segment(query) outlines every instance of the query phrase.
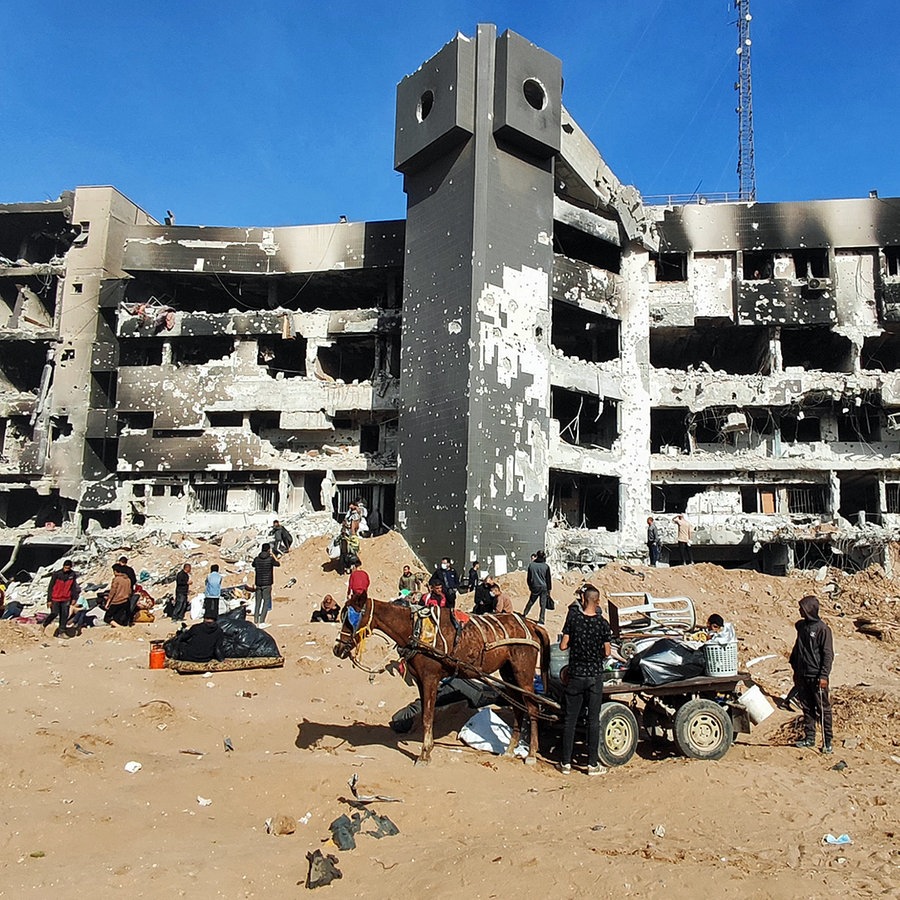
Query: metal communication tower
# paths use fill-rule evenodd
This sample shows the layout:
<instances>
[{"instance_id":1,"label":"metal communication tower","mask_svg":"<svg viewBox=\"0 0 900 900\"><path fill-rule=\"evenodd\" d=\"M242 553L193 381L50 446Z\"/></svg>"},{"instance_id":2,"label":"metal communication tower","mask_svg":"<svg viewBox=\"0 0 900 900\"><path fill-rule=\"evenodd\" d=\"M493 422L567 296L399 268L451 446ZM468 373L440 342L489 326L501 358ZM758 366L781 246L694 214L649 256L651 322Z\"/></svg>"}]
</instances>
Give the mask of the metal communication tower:
<instances>
[{"instance_id":1,"label":"metal communication tower","mask_svg":"<svg viewBox=\"0 0 900 900\"><path fill-rule=\"evenodd\" d=\"M756 201L756 182L753 129L751 67L751 43L750 30L752 18L750 11L750 0L735 0L735 6L738 10L739 45L736 51L739 63L738 80L735 84L735 88L739 93L737 111L739 119L739 155L737 169L739 181L739 195L741 201Z\"/></svg>"}]
</instances>

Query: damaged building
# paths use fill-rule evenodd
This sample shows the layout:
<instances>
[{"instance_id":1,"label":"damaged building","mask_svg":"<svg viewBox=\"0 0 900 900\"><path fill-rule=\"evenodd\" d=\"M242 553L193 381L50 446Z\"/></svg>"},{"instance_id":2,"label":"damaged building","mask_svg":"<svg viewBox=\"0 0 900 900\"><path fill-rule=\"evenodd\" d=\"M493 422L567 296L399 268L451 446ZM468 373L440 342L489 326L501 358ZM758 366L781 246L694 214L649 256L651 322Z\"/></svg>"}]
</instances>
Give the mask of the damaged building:
<instances>
[{"instance_id":1,"label":"damaged building","mask_svg":"<svg viewBox=\"0 0 900 900\"><path fill-rule=\"evenodd\" d=\"M717 203L653 206L619 181L562 103L562 62L514 33L482 24L473 37L458 35L397 88L395 160L407 198L406 220L231 229L159 223L112 187L80 187L52 202L0 204L0 567L21 551L44 563L86 530L120 526L212 530L322 512L338 516L357 495L379 510L423 559L478 557L493 571L520 567L544 544L561 564L643 558L646 517L656 515L664 540L674 541L673 515L685 512L695 526L694 559L784 572L795 566L886 564L900 521L900 201L877 198L791 203Z\"/></svg>"}]
</instances>

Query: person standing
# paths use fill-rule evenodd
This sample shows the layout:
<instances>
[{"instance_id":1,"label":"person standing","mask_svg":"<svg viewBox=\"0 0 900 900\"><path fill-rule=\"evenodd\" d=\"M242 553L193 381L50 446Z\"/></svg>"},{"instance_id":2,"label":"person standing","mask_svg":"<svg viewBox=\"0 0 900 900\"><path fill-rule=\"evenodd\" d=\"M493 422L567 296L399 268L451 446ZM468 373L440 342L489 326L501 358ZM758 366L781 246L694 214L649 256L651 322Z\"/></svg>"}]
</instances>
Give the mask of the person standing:
<instances>
[{"instance_id":1,"label":"person standing","mask_svg":"<svg viewBox=\"0 0 900 900\"><path fill-rule=\"evenodd\" d=\"M821 724L823 735L822 753L831 754L833 750L832 708L829 696L829 680L834 658L832 629L819 618L819 602L815 596L807 595L798 602L801 619L795 623L797 635L790 657L797 697L803 712L804 738L795 743L798 748L810 748L815 746L816 725L817 721Z\"/></svg>"},{"instance_id":2,"label":"person standing","mask_svg":"<svg viewBox=\"0 0 900 900\"><path fill-rule=\"evenodd\" d=\"M535 602L539 602L540 613L538 623L544 625L547 606L552 586L552 578L549 566L546 562L545 551L541 550L535 553L532 561L529 565L527 571L527 582L530 592L530 597L522 614L527 617L530 610Z\"/></svg>"},{"instance_id":3,"label":"person standing","mask_svg":"<svg viewBox=\"0 0 900 900\"><path fill-rule=\"evenodd\" d=\"M61 569L52 574L48 588L47 602L50 612L42 624L44 631L54 619L58 619L57 627L54 633L53 637L65 636L69 615L70 605L78 596L80 592L75 571L71 560L65 560Z\"/></svg>"},{"instance_id":4,"label":"person standing","mask_svg":"<svg viewBox=\"0 0 900 900\"><path fill-rule=\"evenodd\" d=\"M468 574L468 583L467 588L469 592L473 592L475 589L481 577L479 561L474 559L471 564Z\"/></svg>"},{"instance_id":5,"label":"person standing","mask_svg":"<svg viewBox=\"0 0 900 900\"><path fill-rule=\"evenodd\" d=\"M604 774L606 770L599 765L599 719L603 696L602 668L605 658L610 655L612 634L610 627L599 611L600 592L592 585L585 585L582 590L582 610L569 610L559 649L569 650L568 681L565 686L565 713L562 754L560 770L563 774L570 774L576 726L583 706L587 705L587 725L588 775Z\"/></svg>"},{"instance_id":6,"label":"person standing","mask_svg":"<svg viewBox=\"0 0 900 900\"><path fill-rule=\"evenodd\" d=\"M651 567L656 567L660 558L661 544L657 527L652 516L647 518L647 543L649 558L649 563Z\"/></svg>"},{"instance_id":7,"label":"person standing","mask_svg":"<svg viewBox=\"0 0 900 900\"><path fill-rule=\"evenodd\" d=\"M686 517L682 514L678 514L673 518L677 528L677 542L680 554L682 565L694 564L692 553L691 546L693 535L693 527Z\"/></svg>"},{"instance_id":8,"label":"person standing","mask_svg":"<svg viewBox=\"0 0 900 900\"><path fill-rule=\"evenodd\" d=\"M275 519L271 530L272 548L275 556L279 556L289 551L293 542L293 538L289 531Z\"/></svg>"},{"instance_id":9,"label":"person standing","mask_svg":"<svg viewBox=\"0 0 900 900\"><path fill-rule=\"evenodd\" d=\"M272 555L270 543L264 543L261 548L261 552L252 560L252 565L255 571L255 599L254 622L258 624L264 624L272 603L272 589L274 581L274 567L280 566L279 561Z\"/></svg>"},{"instance_id":10,"label":"person standing","mask_svg":"<svg viewBox=\"0 0 900 900\"><path fill-rule=\"evenodd\" d=\"M208 619L217 620L219 611L219 606L221 598L223 577L220 572L218 563L210 566L210 572L206 578L204 590L204 618Z\"/></svg>"},{"instance_id":11,"label":"person standing","mask_svg":"<svg viewBox=\"0 0 900 900\"><path fill-rule=\"evenodd\" d=\"M171 619L176 622L182 622L188 610L189 604L189 596L192 568L190 563L185 563L181 571L177 573L175 580L176 584L175 589L175 597L172 609Z\"/></svg>"},{"instance_id":12,"label":"person standing","mask_svg":"<svg viewBox=\"0 0 900 900\"><path fill-rule=\"evenodd\" d=\"M398 582L398 589L400 592L407 591L407 594L413 594L418 588L418 582L416 576L413 574L409 565L404 565L403 569Z\"/></svg>"},{"instance_id":13,"label":"person standing","mask_svg":"<svg viewBox=\"0 0 900 900\"><path fill-rule=\"evenodd\" d=\"M456 572L453 568L449 558L445 557L441 559L439 567L435 570L429 583L431 584L436 577L443 586L443 595L446 607L451 608L455 608L456 598L459 587L458 577Z\"/></svg>"}]
</instances>

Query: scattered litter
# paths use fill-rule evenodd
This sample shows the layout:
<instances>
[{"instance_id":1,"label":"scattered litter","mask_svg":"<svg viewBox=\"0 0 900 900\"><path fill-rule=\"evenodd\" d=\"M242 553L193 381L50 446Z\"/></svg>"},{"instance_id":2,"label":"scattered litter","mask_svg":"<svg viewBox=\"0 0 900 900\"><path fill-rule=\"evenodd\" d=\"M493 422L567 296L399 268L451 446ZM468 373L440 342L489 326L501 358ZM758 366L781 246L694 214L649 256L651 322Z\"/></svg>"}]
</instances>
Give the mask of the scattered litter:
<instances>
[{"instance_id":1,"label":"scattered litter","mask_svg":"<svg viewBox=\"0 0 900 900\"><path fill-rule=\"evenodd\" d=\"M280 814L266 819L265 824L267 833L277 835L289 835L296 832L297 821L291 816Z\"/></svg>"},{"instance_id":2,"label":"scattered litter","mask_svg":"<svg viewBox=\"0 0 900 900\"><path fill-rule=\"evenodd\" d=\"M659 824L654 828L652 833L657 837L661 838L665 837L666 832L666 828L663 824Z\"/></svg>"},{"instance_id":3,"label":"scattered litter","mask_svg":"<svg viewBox=\"0 0 900 900\"><path fill-rule=\"evenodd\" d=\"M338 858L331 854L323 855L320 849L306 853L309 866L306 882L306 886L309 890L330 884L334 880L342 878L342 872L337 868Z\"/></svg>"},{"instance_id":4,"label":"scattered litter","mask_svg":"<svg viewBox=\"0 0 900 900\"><path fill-rule=\"evenodd\" d=\"M94 755L92 751L86 749L79 743L76 742L74 745L75 750L87 756Z\"/></svg>"},{"instance_id":5,"label":"scattered litter","mask_svg":"<svg viewBox=\"0 0 900 900\"><path fill-rule=\"evenodd\" d=\"M30 852L29 856L36 859L40 858L44 858L47 854L41 850Z\"/></svg>"},{"instance_id":6,"label":"scattered litter","mask_svg":"<svg viewBox=\"0 0 900 900\"><path fill-rule=\"evenodd\" d=\"M201 751L194 749L187 748L189 749L183 749L179 751L182 754L191 755L201 757L205 755L204 751Z\"/></svg>"},{"instance_id":7,"label":"scattered litter","mask_svg":"<svg viewBox=\"0 0 900 900\"><path fill-rule=\"evenodd\" d=\"M167 723L162 723L157 725L158 730L162 731L166 730L167 727Z\"/></svg>"},{"instance_id":8,"label":"scattered litter","mask_svg":"<svg viewBox=\"0 0 900 900\"><path fill-rule=\"evenodd\" d=\"M224 748L226 752L234 751L234 747L231 738L226 736L223 740Z\"/></svg>"},{"instance_id":9,"label":"scattered litter","mask_svg":"<svg viewBox=\"0 0 900 900\"><path fill-rule=\"evenodd\" d=\"M891 754L890 758L894 763L900 764L900 757Z\"/></svg>"},{"instance_id":10,"label":"scattered litter","mask_svg":"<svg viewBox=\"0 0 900 900\"><path fill-rule=\"evenodd\" d=\"M132 774L136 773L142 769L142 763L135 761L128 761L124 766L124 770Z\"/></svg>"},{"instance_id":11,"label":"scattered litter","mask_svg":"<svg viewBox=\"0 0 900 900\"><path fill-rule=\"evenodd\" d=\"M206 687L209 688L214 688L215 686L215 684L211 681L206 683Z\"/></svg>"},{"instance_id":12,"label":"scattered litter","mask_svg":"<svg viewBox=\"0 0 900 900\"><path fill-rule=\"evenodd\" d=\"M202 807L207 807L212 805L212 800L198 795L197 800L198 804Z\"/></svg>"},{"instance_id":13,"label":"scattered litter","mask_svg":"<svg viewBox=\"0 0 900 900\"><path fill-rule=\"evenodd\" d=\"M847 768L848 765L846 761L841 760L831 767L830 766L831 770L840 772Z\"/></svg>"},{"instance_id":14,"label":"scattered litter","mask_svg":"<svg viewBox=\"0 0 900 900\"><path fill-rule=\"evenodd\" d=\"M303 816L299 818L299 823L304 825L308 824L311 818L311 812L309 811Z\"/></svg>"},{"instance_id":15,"label":"scattered litter","mask_svg":"<svg viewBox=\"0 0 900 900\"><path fill-rule=\"evenodd\" d=\"M604 830L606 826L604 824L598 823L594 825L592 825L590 830L593 831L598 832Z\"/></svg>"},{"instance_id":16,"label":"scattered litter","mask_svg":"<svg viewBox=\"0 0 900 900\"><path fill-rule=\"evenodd\" d=\"M359 834L365 824L375 826L367 829L362 833L379 839L386 836L393 836L399 833L398 827L386 816L379 815L370 810L366 810L361 816L358 812L349 817L345 814L333 821L329 827L335 845L341 850L351 850L356 848L355 834Z\"/></svg>"},{"instance_id":17,"label":"scattered litter","mask_svg":"<svg viewBox=\"0 0 900 900\"><path fill-rule=\"evenodd\" d=\"M207 679L211 677L212 677L212 673L208 672L205 672L202 677Z\"/></svg>"},{"instance_id":18,"label":"scattered litter","mask_svg":"<svg viewBox=\"0 0 900 900\"><path fill-rule=\"evenodd\" d=\"M848 834L844 833L836 837L833 834L829 833L823 836L823 843L830 845L848 845L852 844L852 840Z\"/></svg>"},{"instance_id":19,"label":"scattered litter","mask_svg":"<svg viewBox=\"0 0 900 900\"><path fill-rule=\"evenodd\" d=\"M244 698L251 698L257 695L255 694L257 693L244 690L245 691L237 691L236 696Z\"/></svg>"},{"instance_id":20,"label":"scattered litter","mask_svg":"<svg viewBox=\"0 0 900 900\"><path fill-rule=\"evenodd\" d=\"M748 668L766 660L777 658L777 654L766 654L768 655L759 656L752 659L746 664Z\"/></svg>"},{"instance_id":21,"label":"scattered litter","mask_svg":"<svg viewBox=\"0 0 900 900\"><path fill-rule=\"evenodd\" d=\"M402 799L381 795L366 795L358 793L357 787L359 778L357 773L353 773L348 783L352 794L356 801L363 804L379 801L382 802L403 802Z\"/></svg>"}]
</instances>

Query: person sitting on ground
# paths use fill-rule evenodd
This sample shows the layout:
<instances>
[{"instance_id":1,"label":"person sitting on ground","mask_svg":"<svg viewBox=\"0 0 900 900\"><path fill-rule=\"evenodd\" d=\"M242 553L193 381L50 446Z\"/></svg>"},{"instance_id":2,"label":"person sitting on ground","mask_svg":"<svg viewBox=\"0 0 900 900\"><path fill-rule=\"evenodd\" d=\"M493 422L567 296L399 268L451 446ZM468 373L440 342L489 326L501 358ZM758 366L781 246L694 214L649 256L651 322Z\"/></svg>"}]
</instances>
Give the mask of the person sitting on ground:
<instances>
[{"instance_id":1,"label":"person sitting on ground","mask_svg":"<svg viewBox=\"0 0 900 900\"><path fill-rule=\"evenodd\" d=\"M273 552L277 557L287 553L290 549L293 541L293 538L289 531L275 519L270 533Z\"/></svg>"},{"instance_id":2,"label":"person sitting on ground","mask_svg":"<svg viewBox=\"0 0 900 900\"><path fill-rule=\"evenodd\" d=\"M707 640L712 644L728 644L736 641L736 636L734 625L729 622L725 622L722 616L718 614L713 614L709 616L706 627L709 636Z\"/></svg>"},{"instance_id":3,"label":"person sitting on ground","mask_svg":"<svg viewBox=\"0 0 900 900\"><path fill-rule=\"evenodd\" d=\"M339 617L341 607L335 600L331 594L326 594L323 599L319 608L313 611L311 619L312 623L323 622L337 622Z\"/></svg>"},{"instance_id":4,"label":"person sitting on ground","mask_svg":"<svg viewBox=\"0 0 900 900\"><path fill-rule=\"evenodd\" d=\"M358 599L366 599L370 581L368 574L361 568L361 564L358 558L351 562L351 573L348 581L347 600Z\"/></svg>"},{"instance_id":5,"label":"person sitting on ground","mask_svg":"<svg viewBox=\"0 0 900 900\"><path fill-rule=\"evenodd\" d=\"M82 593L70 606L70 615L67 624L67 629L75 629L76 635L80 635L83 628L88 625L93 625L93 616L89 623L87 615L90 609L90 602Z\"/></svg>"},{"instance_id":6,"label":"person sitting on ground","mask_svg":"<svg viewBox=\"0 0 900 900\"><path fill-rule=\"evenodd\" d=\"M132 619L129 607L132 592L130 579L117 562L113 567L114 574L107 593L106 612L103 621L113 627L126 627L132 625Z\"/></svg>"},{"instance_id":7,"label":"person sitting on ground","mask_svg":"<svg viewBox=\"0 0 900 900\"><path fill-rule=\"evenodd\" d=\"M221 597L223 577L220 572L218 563L210 566L210 572L206 578L204 592L204 618L209 617L217 619Z\"/></svg>"},{"instance_id":8,"label":"person sitting on ground","mask_svg":"<svg viewBox=\"0 0 900 900\"><path fill-rule=\"evenodd\" d=\"M415 575L413 574L409 565L404 565L403 570L399 578L398 585L398 589L401 593L405 591L409 594L414 593L418 587L418 581Z\"/></svg>"},{"instance_id":9,"label":"person sitting on ground","mask_svg":"<svg viewBox=\"0 0 900 900\"><path fill-rule=\"evenodd\" d=\"M185 631L179 638L180 654L179 658L182 660L203 663L209 662L214 659L221 661L225 659L223 647L224 633L217 620L211 617L205 616L203 620Z\"/></svg>"},{"instance_id":10,"label":"person sitting on ground","mask_svg":"<svg viewBox=\"0 0 900 900\"><path fill-rule=\"evenodd\" d=\"M508 596L503 592L501 587L498 583L494 583L490 588L492 597L494 601L494 607L493 612L497 614L514 613L514 608L512 602Z\"/></svg>"}]
</instances>

